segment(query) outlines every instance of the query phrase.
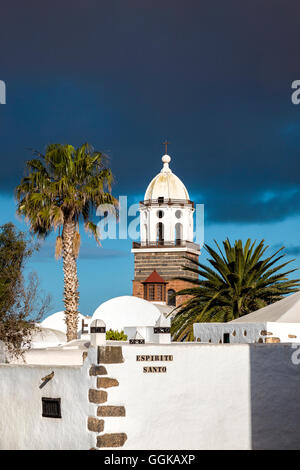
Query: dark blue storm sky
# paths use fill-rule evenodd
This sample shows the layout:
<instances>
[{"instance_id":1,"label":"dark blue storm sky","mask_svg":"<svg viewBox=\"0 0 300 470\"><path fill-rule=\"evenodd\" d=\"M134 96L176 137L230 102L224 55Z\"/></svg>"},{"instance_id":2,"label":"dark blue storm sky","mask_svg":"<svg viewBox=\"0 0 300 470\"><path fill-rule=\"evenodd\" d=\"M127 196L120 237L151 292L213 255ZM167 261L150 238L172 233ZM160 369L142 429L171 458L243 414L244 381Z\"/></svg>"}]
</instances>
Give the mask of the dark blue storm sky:
<instances>
[{"instance_id":1,"label":"dark blue storm sky","mask_svg":"<svg viewBox=\"0 0 300 470\"><path fill-rule=\"evenodd\" d=\"M114 196L127 195L132 202L141 199L150 180L161 168L162 140L168 138L173 171L183 180L195 202L205 203L205 241L241 238L265 239L273 250L284 243L288 257L297 257L292 266L300 266L299 214L300 204L300 107L291 102L291 82L300 78L299 46L300 38L300 3L295 0L227 0L147 1L123 0L53 1L49 2L12 0L1 4L0 50L0 77L7 85L7 105L0 105L0 223L12 221L24 230L25 224L15 218L14 188L24 173L24 162L30 158L29 147L43 151L46 144L53 142L80 144L87 141L109 155L116 182L113 189ZM114 296L130 293L133 274L133 259L130 253L130 241L104 241L101 250L91 240L83 234L83 245L79 263L81 312L90 315L100 302ZM62 265L53 258L53 236L42 245L40 254L29 263L28 270L37 270L44 290L52 294L53 311L62 308Z\"/></svg>"}]
</instances>

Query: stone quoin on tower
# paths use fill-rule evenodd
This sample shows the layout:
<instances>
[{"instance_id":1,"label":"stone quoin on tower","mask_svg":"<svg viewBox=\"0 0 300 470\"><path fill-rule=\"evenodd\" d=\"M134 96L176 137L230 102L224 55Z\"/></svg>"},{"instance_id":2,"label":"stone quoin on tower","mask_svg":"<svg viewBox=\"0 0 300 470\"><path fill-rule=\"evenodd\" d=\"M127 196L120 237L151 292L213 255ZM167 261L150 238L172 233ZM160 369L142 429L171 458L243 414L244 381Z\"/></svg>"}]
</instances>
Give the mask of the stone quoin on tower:
<instances>
[{"instance_id":1,"label":"stone quoin on tower","mask_svg":"<svg viewBox=\"0 0 300 470\"><path fill-rule=\"evenodd\" d=\"M174 293L193 285L187 281L183 281L175 278L182 277L192 280L197 279L197 274L184 270L186 266L194 266L190 260L197 261L200 254L200 246L193 242L193 223L194 203L190 201L188 191L182 182L172 171L169 166L172 158L166 154L162 157L163 167L160 173L150 182L144 197L144 201L140 202L140 242L133 242L134 266L133 295L153 302L176 306L180 305L184 299L182 296L174 297Z\"/></svg>"}]
</instances>

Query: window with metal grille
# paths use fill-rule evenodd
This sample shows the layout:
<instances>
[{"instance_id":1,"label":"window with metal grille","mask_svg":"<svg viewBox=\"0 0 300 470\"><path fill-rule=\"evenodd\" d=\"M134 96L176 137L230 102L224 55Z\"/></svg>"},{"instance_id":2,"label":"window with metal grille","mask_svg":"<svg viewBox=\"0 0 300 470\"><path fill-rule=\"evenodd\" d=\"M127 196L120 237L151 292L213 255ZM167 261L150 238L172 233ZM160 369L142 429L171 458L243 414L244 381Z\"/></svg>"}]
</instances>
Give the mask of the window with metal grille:
<instances>
[{"instance_id":1,"label":"window with metal grille","mask_svg":"<svg viewBox=\"0 0 300 470\"><path fill-rule=\"evenodd\" d=\"M150 301L153 301L155 297L155 286L153 285L149 285L148 292L149 296L148 296Z\"/></svg>"},{"instance_id":2,"label":"window with metal grille","mask_svg":"<svg viewBox=\"0 0 300 470\"><path fill-rule=\"evenodd\" d=\"M61 399L59 398L48 398L42 397L42 415L43 417L56 418L61 418Z\"/></svg>"},{"instance_id":3,"label":"window with metal grille","mask_svg":"<svg viewBox=\"0 0 300 470\"><path fill-rule=\"evenodd\" d=\"M162 285L157 285L156 300L158 301L162 301Z\"/></svg>"}]
</instances>

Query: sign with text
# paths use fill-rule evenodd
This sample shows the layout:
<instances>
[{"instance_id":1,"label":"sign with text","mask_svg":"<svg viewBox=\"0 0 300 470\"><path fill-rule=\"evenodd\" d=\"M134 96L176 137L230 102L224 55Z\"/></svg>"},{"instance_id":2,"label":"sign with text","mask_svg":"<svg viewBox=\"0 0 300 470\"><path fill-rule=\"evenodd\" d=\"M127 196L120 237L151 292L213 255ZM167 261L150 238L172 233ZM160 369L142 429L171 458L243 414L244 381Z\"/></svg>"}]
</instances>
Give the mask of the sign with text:
<instances>
[{"instance_id":1,"label":"sign with text","mask_svg":"<svg viewBox=\"0 0 300 470\"><path fill-rule=\"evenodd\" d=\"M173 355L137 355L136 357L136 361L141 362L160 362L158 361L168 362L173 361ZM167 371L167 367L165 366L144 366L143 369L143 373L166 373Z\"/></svg>"},{"instance_id":2,"label":"sign with text","mask_svg":"<svg viewBox=\"0 0 300 470\"><path fill-rule=\"evenodd\" d=\"M163 373L167 372L167 368L165 366L161 367L145 367L147 366L143 367L143 372L146 373Z\"/></svg>"},{"instance_id":3,"label":"sign with text","mask_svg":"<svg viewBox=\"0 0 300 470\"><path fill-rule=\"evenodd\" d=\"M173 361L173 355L137 355L136 358L137 361Z\"/></svg>"}]
</instances>

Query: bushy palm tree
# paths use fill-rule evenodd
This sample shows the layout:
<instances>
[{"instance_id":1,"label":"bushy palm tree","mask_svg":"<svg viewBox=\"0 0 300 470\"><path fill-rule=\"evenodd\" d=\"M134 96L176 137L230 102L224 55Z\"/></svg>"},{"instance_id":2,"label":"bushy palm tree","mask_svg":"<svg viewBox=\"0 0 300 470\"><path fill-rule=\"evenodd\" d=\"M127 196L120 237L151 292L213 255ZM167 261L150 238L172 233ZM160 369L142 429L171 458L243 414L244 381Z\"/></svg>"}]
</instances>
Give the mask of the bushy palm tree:
<instances>
[{"instance_id":1,"label":"bushy palm tree","mask_svg":"<svg viewBox=\"0 0 300 470\"><path fill-rule=\"evenodd\" d=\"M281 299L284 295L297 292L300 279L289 280L287 276L296 270L294 269L284 272L280 271L293 260L278 264L278 262L286 255L281 253L284 246L268 257L262 257L269 247L264 245L264 240L257 244L248 239L244 246L241 240L235 241L233 246L228 239L223 242L224 254L216 241L217 251L207 245L203 245L210 256L208 266L194 261L194 267L186 267L185 269L199 274L199 279L192 281L188 279L182 278L195 286L180 291L175 295L189 295L188 300L179 307L172 322L172 332L174 340L193 340L193 323L200 322L225 322L233 320Z\"/></svg>"},{"instance_id":2,"label":"bushy palm tree","mask_svg":"<svg viewBox=\"0 0 300 470\"><path fill-rule=\"evenodd\" d=\"M45 237L53 230L59 229L59 234L56 240L56 257L63 257L65 318L67 326L67 340L77 339L78 309L79 295L78 288L77 265L76 261L80 246L79 223L83 219L85 229L93 234L97 242L99 242L96 225L92 220L92 210L101 204L117 204L111 193L111 184L113 179L111 171L106 165L108 161L101 152L96 152L88 143L76 148L71 145L52 144L47 146L45 155L35 151L33 154L35 158L27 162L29 173L16 188L17 206L17 213L24 216L29 221L31 231L41 237Z\"/></svg>"}]
</instances>

